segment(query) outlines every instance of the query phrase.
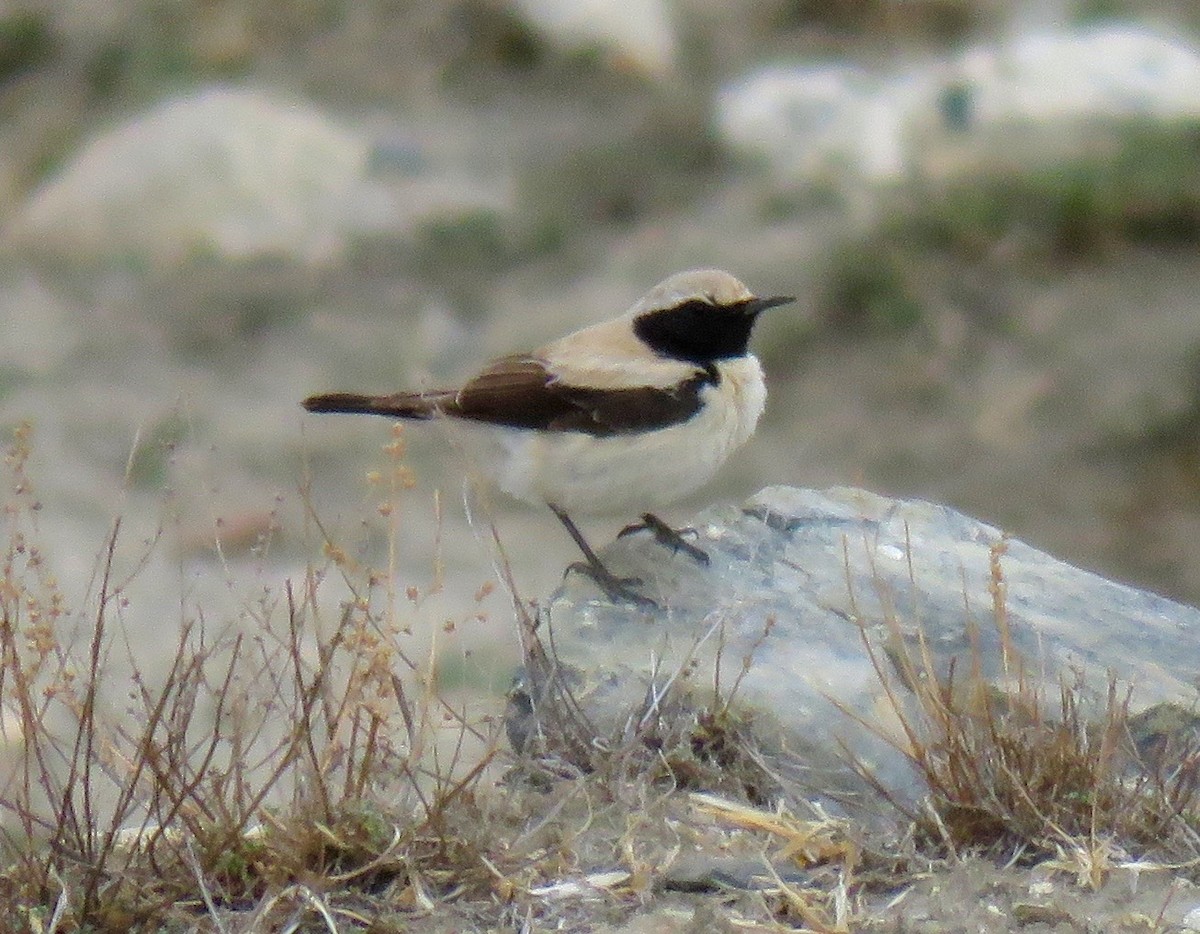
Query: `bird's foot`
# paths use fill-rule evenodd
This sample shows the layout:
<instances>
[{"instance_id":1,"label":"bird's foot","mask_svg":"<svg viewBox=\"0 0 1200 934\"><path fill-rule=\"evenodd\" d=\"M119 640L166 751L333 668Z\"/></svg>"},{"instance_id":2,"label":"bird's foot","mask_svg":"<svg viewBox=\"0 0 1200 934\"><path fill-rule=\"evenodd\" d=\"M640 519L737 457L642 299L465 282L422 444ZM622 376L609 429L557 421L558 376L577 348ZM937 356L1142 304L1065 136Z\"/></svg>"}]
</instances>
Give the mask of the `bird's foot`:
<instances>
[{"instance_id":1,"label":"bird's foot","mask_svg":"<svg viewBox=\"0 0 1200 934\"><path fill-rule=\"evenodd\" d=\"M652 513L643 513L640 522L626 526L618 534L618 538L644 530L652 533L658 543L670 549L675 553L682 551L704 567L710 565L710 558L704 550L686 540L683 533L688 532L695 534L695 529L676 530Z\"/></svg>"},{"instance_id":2,"label":"bird's foot","mask_svg":"<svg viewBox=\"0 0 1200 934\"><path fill-rule=\"evenodd\" d=\"M629 603L649 609L657 609L658 605L654 600L639 593L634 589L645 582L639 577L617 577L601 563L594 564L584 561L569 564L565 573L576 572L583 574L593 581L613 603Z\"/></svg>"}]
</instances>

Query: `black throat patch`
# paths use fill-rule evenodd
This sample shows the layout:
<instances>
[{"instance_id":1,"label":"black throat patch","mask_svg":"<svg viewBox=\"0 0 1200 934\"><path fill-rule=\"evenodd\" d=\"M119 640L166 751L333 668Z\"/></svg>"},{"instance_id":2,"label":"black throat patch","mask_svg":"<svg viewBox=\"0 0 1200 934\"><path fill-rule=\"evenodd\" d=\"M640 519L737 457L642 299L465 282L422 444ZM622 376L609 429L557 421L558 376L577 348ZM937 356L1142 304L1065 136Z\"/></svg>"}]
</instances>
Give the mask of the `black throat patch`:
<instances>
[{"instance_id":1,"label":"black throat patch","mask_svg":"<svg viewBox=\"0 0 1200 934\"><path fill-rule=\"evenodd\" d=\"M718 309L702 301L691 300L671 308L649 312L636 318L633 325L636 335L659 355L704 366L719 360L747 355L749 340L758 312L749 308L749 302Z\"/></svg>"}]
</instances>

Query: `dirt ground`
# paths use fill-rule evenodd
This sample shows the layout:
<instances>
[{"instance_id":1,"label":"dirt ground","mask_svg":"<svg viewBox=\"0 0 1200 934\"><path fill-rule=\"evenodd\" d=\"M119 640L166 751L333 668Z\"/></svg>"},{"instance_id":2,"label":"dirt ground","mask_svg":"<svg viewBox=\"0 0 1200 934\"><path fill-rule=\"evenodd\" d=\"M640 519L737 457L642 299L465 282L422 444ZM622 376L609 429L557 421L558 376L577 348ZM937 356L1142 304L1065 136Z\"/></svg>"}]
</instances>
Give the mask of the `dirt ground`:
<instances>
[{"instance_id":1,"label":"dirt ground","mask_svg":"<svg viewBox=\"0 0 1200 934\"><path fill-rule=\"evenodd\" d=\"M792 852L830 858L803 868L804 856L784 856L788 842L775 833L736 827L708 808L708 799L683 793L645 795L645 789L628 786L612 798L589 798L585 786L566 782L540 798L546 816L523 825L537 828L532 836L517 834L511 863L496 863L501 872L539 867L538 880L518 896L510 908L512 921L531 918L531 929L634 934L692 934L743 931L879 932L889 934L999 934L1017 931L1045 934L1142 934L1190 931L1200 922L1200 894L1193 865L1169 866L1132 859L1114 849L1097 846L1092 863L1068 848L1035 866L1023 865L1019 854L950 856L935 860L917 857L895 840L857 850L859 863L848 869L840 835L819 831ZM498 930L497 914L506 914L491 898L488 905L468 900L441 905L427 917L406 915L413 931ZM559 859L562 873L545 870Z\"/></svg>"}]
</instances>

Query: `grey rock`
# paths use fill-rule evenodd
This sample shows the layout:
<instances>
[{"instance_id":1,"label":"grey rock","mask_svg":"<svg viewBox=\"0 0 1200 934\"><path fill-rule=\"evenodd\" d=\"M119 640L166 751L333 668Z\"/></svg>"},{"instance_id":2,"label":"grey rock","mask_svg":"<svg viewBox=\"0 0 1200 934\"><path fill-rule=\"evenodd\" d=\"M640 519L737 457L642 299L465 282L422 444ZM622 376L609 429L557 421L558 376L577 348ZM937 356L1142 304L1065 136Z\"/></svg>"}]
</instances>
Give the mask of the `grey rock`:
<instances>
[{"instance_id":1,"label":"grey rock","mask_svg":"<svg viewBox=\"0 0 1200 934\"><path fill-rule=\"evenodd\" d=\"M762 856L757 858L732 856L699 850L682 854L666 867L656 885L658 891L707 892L732 889L755 890L770 890L778 888L777 879L795 887L813 884L812 873L799 870L790 861L779 861L767 867Z\"/></svg>"},{"instance_id":2,"label":"grey rock","mask_svg":"<svg viewBox=\"0 0 1200 934\"><path fill-rule=\"evenodd\" d=\"M234 258L267 254L295 255L310 261L326 259L340 247L339 207L365 172L369 150L368 142L334 125L319 112L249 90L213 86L163 102L96 137L35 193L19 215L10 234L17 242L42 252L85 260L128 257L158 263L173 263L194 253Z\"/></svg>"},{"instance_id":3,"label":"grey rock","mask_svg":"<svg viewBox=\"0 0 1200 934\"><path fill-rule=\"evenodd\" d=\"M377 144L365 130L346 127L314 105L249 88L214 85L169 98L97 135L29 197L0 238L31 255L82 265L118 263L148 269L172 268L195 259L234 261L281 260L321 267L338 262L355 236L410 236L428 222L499 209L508 203L501 184L481 181L460 167L429 166L418 141L398 142L394 128Z\"/></svg>"},{"instance_id":4,"label":"grey rock","mask_svg":"<svg viewBox=\"0 0 1200 934\"><path fill-rule=\"evenodd\" d=\"M606 602L586 578L572 574L541 612L542 640L569 676L568 689L601 736L632 735L671 703L702 709L720 696L750 729L781 789L851 804L868 800L862 767L894 795L912 800L922 791L905 755L899 712L918 722L906 683L925 676L951 682L978 667L985 679L1001 691L1021 681L1038 689L1054 711L1064 680L1100 710L1112 675L1133 688L1133 712L1161 704L1194 705L1200 668L1200 611L1068 565L948 507L925 502L894 500L856 489L805 490L774 486L742 504L710 507L694 518L697 540L712 560L707 568L682 553L671 555L648 534L622 537L601 553L613 572L643 578L643 590L662 606L657 611ZM545 700L520 723L518 735L526 738L557 701Z\"/></svg>"}]
</instances>

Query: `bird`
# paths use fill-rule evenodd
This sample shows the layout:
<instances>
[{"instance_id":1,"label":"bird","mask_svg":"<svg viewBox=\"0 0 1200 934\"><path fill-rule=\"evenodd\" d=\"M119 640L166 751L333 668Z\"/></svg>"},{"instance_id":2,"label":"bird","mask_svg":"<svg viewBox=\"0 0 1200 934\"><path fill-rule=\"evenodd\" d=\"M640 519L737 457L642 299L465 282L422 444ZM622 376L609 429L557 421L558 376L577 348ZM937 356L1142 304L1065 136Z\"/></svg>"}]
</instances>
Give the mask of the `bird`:
<instances>
[{"instance_id":1,"label":"bird","mask_svg":"<svg viewBox=\"0 0 1200 934\"><path fill-rule=\"evenodd\" d=\"M369 414L407 420L450 419L483 447L476 452L479 464L501 490L527 503L547 505L587 559L579 565L612 601L654 604L634 588L639 581L617 577L606 568L570 517L579 513L640 512L642 520L621 532L647 527L656 537L707 562L707 554L688 543L652 512L706 485L730 455L752 436L766 403L763 368L748 348L752 330L762 311L795 301L792 296L759 297L730 273L715 269L696 269L673 274L653 287L621 316L580 329L532 351L498 357L456 389L404 391L388 395L332 392L310 396L301 403L308 412Z\"/></svg>"}]
</instances>

